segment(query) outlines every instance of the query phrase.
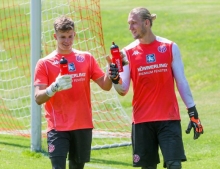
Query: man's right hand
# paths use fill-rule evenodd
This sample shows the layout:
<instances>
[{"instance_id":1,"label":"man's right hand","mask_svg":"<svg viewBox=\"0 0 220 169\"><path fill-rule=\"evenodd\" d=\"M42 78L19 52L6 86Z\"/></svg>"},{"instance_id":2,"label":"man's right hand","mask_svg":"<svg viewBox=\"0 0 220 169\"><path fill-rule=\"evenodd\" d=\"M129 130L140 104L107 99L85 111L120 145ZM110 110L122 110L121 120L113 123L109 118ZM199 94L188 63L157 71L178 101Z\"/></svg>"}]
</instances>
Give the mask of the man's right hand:
<instances>
[{"instance_id":1,"label":"man's right hand","mask_svg":"<svg viewBox=\"0 0 220 169\"><path fill-rule=\"evenodd\" d=\"M117 64L111 63L110 66L109 70L109 74L110 78L114 84L118 84L120 79L120 77L118 69L116 65Z\"/></svg>"},{"instance_id":2,"label":"man's right hand","mask_svg":"<svg viewBox=\"0 0 220 169\"><path fill-rule=\"evenodd\" d=\"M46 94L50 97L51 97L58 91L64 90L68 89L72 87L72 76L70 75L61 75L63 76L58 76L56 79L56 81L52 83L49 87L46 88Z\"/></svg>"}]
</instances>

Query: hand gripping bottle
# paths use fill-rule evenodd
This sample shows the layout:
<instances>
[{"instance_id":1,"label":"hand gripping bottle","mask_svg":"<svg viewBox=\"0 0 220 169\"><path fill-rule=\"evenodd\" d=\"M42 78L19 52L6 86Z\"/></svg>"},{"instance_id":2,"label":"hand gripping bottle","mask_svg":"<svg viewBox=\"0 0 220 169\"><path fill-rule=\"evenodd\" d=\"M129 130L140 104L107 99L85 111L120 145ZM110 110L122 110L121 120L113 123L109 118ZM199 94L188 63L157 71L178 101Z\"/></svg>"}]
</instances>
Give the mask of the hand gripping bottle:
<instances>
[{"instance_id":1,"label":"hand gripping bottle","mask_svg":"<svg viewBox=\"0 0 220 169\"><path fill-rule=\"evenodd\" d=\"M63 75L69 74L68 67L68 63L67 58L66 60L64 56L63 55L60 61L60 74Z\"/></svg>"},{"instance_id":2,"label":"hand gripping bottle","mask_svg":"<svg viewBox=\"0 0 220 169\"><path fill-rule=\"evenodd\" d=\"M116 64L117 67L119 72L123 72L123 68L121 55L120 54L119 47L113 42L112 41L112 45L110 49L111 50L112 60L113 63Z\"/></svg>"}]
</instances>

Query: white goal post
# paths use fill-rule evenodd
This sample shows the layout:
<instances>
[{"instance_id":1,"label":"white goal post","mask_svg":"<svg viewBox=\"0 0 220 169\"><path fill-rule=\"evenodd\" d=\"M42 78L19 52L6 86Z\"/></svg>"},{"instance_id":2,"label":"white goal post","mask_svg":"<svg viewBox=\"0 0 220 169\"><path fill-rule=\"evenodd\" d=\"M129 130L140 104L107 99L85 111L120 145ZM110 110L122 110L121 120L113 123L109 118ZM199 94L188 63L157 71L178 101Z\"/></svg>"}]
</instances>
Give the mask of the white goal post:
<instances>
[{"instance_id":1,"label":"white goal post","mask_svg":"<svg viewBox=\"0 0 220 169\"><path fill-rule=\"evenodd\" d=\"M41 57L41 8L41 1L31 0L30 9L31 9L30 18L30 28L31 34L30 32L31 44L31 93L31 150L34 151L41 151L41 139L42 135L41 130L42 132L41 125L41 108L40 106L36 104L34 94L34 85L33 87L34 82L34 78L35 66L37 62Z\"/></svg>"},{"instance_id":2,"label":"white goal post","mask_svg":"<svg viewBox=\"0 0 220 169\"><path fill-rule=\"evenodd\" d=\"M51 0L2 0L0 3L0 84L0 134L4 134L19 135L31 138L31 151L42 151L42 144L45 140L46 132L46 122L44 116L44 111L43 107L36 104L34 98L33 78L35 65L39 58L43 57L55 49L56 44L53 38L53 23L56 18L61 15L66 15L72 18L75 22L77 35L72 48L89 51L96 59L104 71L107 63L105 59L106 52L104 45L101 17L100 0L61 0L57 1ZM91 93L94 128L92 150L131 145L130 135L131 121L121 105L116 92L113 88L109 92L101 90L95 83L91 81Z\"/></svg>"}]
</instances>

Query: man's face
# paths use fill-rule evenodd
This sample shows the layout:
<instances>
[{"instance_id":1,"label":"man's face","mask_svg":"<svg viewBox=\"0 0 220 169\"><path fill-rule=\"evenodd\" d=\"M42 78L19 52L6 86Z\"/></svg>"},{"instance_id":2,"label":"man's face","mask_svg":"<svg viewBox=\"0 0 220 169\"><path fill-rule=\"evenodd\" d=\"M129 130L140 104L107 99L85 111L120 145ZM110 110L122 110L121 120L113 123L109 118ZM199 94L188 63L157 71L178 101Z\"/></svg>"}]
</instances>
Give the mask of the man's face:
<instances>
[{"instance_id":1,"label":"man's face","mask_svg":"<svg viewBox=\"0 0 220 169\"><path fill-rule=\"evenodd\" d=\"M69 30L65 32L57 31L54 35L54 37L57 41L57 48L59 53L66 54L70 53L72 51L72 47L74 39L75 33L73 30Z\"/></svg>"},{"instance_id":2,"label":"man's face","mask_svg":"<svg viewBox=\"0 0 220 169\"><path fill-rule=\"evenodd\" d=\"M129 30L130 30L132 34L134 39L139 39L143 38L147 31L146 27L145 26L145 21L141 20L139 16L136 14L130 13L128 17Z\"/></svg>"}]
</instances>

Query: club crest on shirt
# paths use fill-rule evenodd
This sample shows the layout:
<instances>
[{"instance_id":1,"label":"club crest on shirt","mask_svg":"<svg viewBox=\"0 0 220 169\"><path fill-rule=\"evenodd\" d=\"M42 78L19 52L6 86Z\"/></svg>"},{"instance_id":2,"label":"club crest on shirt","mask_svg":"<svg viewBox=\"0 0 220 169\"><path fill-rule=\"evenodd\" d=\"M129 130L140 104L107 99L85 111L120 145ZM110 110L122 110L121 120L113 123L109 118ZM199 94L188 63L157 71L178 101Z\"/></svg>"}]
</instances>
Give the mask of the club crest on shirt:
<instances>
[{"instance_id":1,"label":"club crest on shirt","mask_svg":"<svg viewBox=\"0 0 220 169\"><path fill-rule=\"evenodd\" d=\"M68 69L71 73L72 72L76 70L76 68L74 63L69 63L68 65Z\"/></svg>"},{"instance_id":2,"label":"club crest on shirt","mask_svg":"<svg viewBox=\"0 0 220 169\"><path fill-rule=\"evenodd\" d=\"M81 55L77 55L76 58L77 61L80 62L84 62L85 58L85 57Z\"/></svg>"},{"instance_id":3,"label":"club crest on shirt","mask_svg":"<svg viewBox=\"0 0 220 169\"><path fill-rule=\"evenodd\" d=\"M159 47L158 45L158 51L161 53L165 53L167 49L168 48L164 45L160 45Z\"/></svg>"},{"instance_id":4,"label":"club crest on shirt","mask_svg":"<svg viewBox=\"0 0 220 169\"><path fill-rule=\"evenodd\" d=\"M150 54L146 55L146 61L147 63L151 63L156 62L156 59L155 54Z\"/></svg>"}]
</instances>

